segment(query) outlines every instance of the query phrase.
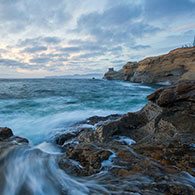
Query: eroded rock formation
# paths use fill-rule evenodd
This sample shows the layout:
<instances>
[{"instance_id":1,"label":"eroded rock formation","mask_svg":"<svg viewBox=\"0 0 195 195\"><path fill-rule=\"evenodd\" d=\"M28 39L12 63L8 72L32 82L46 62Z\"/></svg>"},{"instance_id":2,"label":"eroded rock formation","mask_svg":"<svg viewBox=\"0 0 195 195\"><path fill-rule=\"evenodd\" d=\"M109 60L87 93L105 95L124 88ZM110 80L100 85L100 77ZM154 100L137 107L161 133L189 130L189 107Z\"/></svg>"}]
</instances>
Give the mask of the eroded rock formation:
<instances>
[{"instance_id":1,"label":"eroded rock formation","mask_svg":"<svg viewBox=\"0 0 195 195\"><path fill-rule=\"evenodd\" d=\"M81 130L78 134L73 137L67 142L61 143L66 155L59 160L60 167L66 171L67 167L71 174L79 176L89 176L96 178L99 183L103 182L108 190L111 188L118 193L121 189L112 184L117 180L118 186L122 186L122 192L131 193L135 192L142 194L193 194L195 187L194 178L195 174L194 170L195 164L195 149L194 145L195 141L195 81L183 81L174 86L159 89L148 97L149 102L143 109L135 113L129 113L122 116L116 116L115 119L107 117L108 120L103 120L106 118L93 118L93 123L95 120L95 127ZM73 165L67 164L67 158L73 161ZM136 141L132 146L128 140L132 139ZM79 163L76 166L75 162Z\"/></svg>"},{"instance_id":2,"label":"eroded rock formation","mask_svg":"<svg viewBox=\"0 0 195 195\"><path fill-rule=\"evenodd\" d=\"M195 46L190 48L181 48L171 51L167 54L159 56L153 57L149 57L145 59L138 62L129 62L125 65L124 65L122 69L118 71L108 71L104 76L105 79L114 80L122 80L141 83L162 83L167 82L171 83L171 84L181 80L195 80Z\"/></svg>"}]
</instances>

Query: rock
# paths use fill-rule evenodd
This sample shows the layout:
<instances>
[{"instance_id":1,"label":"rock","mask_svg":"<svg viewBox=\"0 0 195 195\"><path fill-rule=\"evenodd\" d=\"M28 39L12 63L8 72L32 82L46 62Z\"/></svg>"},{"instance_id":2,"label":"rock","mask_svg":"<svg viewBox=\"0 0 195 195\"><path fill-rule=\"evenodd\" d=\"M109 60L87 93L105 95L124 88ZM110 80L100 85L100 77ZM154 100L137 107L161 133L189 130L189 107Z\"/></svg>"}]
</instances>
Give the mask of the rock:
<instances>
[{"instance_id":1,"label":"rock","mask_svg":"<svg viewBox=\"0 0 195 195\"><path fill-rule=\"evenodd\" d=\"M112 121L115 120L121 117L121 115L117 114L112 114L114 115L104 116L106 117L102 116L93 116L89 118L84 121L81 122L81 125L83 122L83 124L87 123L86 124L94 125L99 123L99 122L103 123L102 122L110 120L108 121Z\"/></svg>"},{"instance_id":2,"label":"rock","mask_svg":"<svg viewBox=\"0 0 195 195\"><path fill-rule=\"evenodd\" d=\"M13 136L11 137L6 141L10 142L14 141L14 142L22 144L28 144L29 143L28 139L17 136Z\"/></svg>"},{"instance_id":3,"label":"rock","mask_svg":"<svg viewBox=\"0 0 195 195\"><path fill-rule=\"evenodd\" d=\"M134 130L139 128L145 124L147 120L145 114L135 113L130 113L126 114L117 119L117 120L109 122L109 121L98 127L94 133L94 135L97 141L102 142L106 142L110 140L113 136L118 135L129 136Z\"/></svg>"},{"instance_id":4,"label":"rock","mask_svg":"<svg viewBox=\"0 0 195 195\"><path fill-rule=\"evenodd\" d=\"M60 135L56 137L55 142L55 143L59 145L63 145L65 142L74 138L77 136L77 133L71 132L67 132L69 133L65 133Z\"/></svg>"},{"instance_id":5,"label":"rock","mask_svg":"<svg viewBox=\"0 0 195 195\"><path fill-rule=\"evenodd\" d=\"M165 107L170 105L171 106L175 103L182 101L195 102L195 81L182 81L184 82L179 82L178 84L171 87L166 88L157 90L157 91L152 94L148 96L148 100L149 100L159 105L160 106Z\"/></svg>"},{"instance_id":6,"label":"rock","mask_svg":"<svg viewBox=\"0 0 195 195\"><path fill-rule=\"evenodd\" d=\"M124 80L124 77L123 70L115 71L112 69L110 70L109 68L109 70L106 74L105 72L104 79L111 80Z\"/></svg>"},{"instance_id":7,"label":"rock","mask_svg":"<svg viewBox=\"0 0 195 195\"><path fill-rule=\"evenodd\" d=\"M10 128L4 127L0 127L0 141L7 142L8 145L10 143L11 146L13 142L17 144L25 144L30 142L25 138L19 137L20 136L15 136Z\"/></svg>"},{"instance_id":8,"label":"rock","mask_svg":"<svg viewBox=\"0 0 195 195\"><path fill-rule=\"evenodd\" d=\"M74 130L75 131L71 132L63 133L59 135L56 135L55 139L55 143L61 146L62 146L67 142L71 141L72 140L76 140L83 143L88 143L97 141L101 141L101 139L103 140L104 138L101 138L101 137L98 132L99 131L94 131L94 129L100 127L100 129L104 126L103 131L105 130L106 132L106 124L110 124L113 121L115 121L121 117L123 115L116 114L112 114L114 115L109 115L104 117L100 116L94 116L82 121L75 125L75 129L74 128L74 126L72 127ZM87 125L85 124L89 125L89 127L82 127L82 125ZM107 136L105 133L105 138L109 136ZM91 124L92 126L91 128L90 126ZM108 130L107 132L109 132Z\"/></svg>"},{"instance_id":9,"label":"rock","mask_svg":"<svg viewBox=\"0 0 195 195\"><path fill-rule=\"evenodd\" d=\"M11 137L12 135L13 137L13 133L11 129L6 127L0 127L0 139L3 140Z\"/></svg>"},{"instance_id":10,"label":"rock","mask_svg":"<svg viewBox=\"0 0 195 195\"><path fill-rule=\"evenodd\" d=\"M84 143L89 143L97 141L96 140L94 133L94 130L90 129L86 129L84 130L80 133L79 134L77 138L79 142Z\"/></svg>"},{"instance_id":11,"label":"rock","mask_svg":"<svg viewBox=\"0 0 195 195\"><path fill-rule=\"evenodd\" d=\"M104 76L105 79L114 80L122 80L141 83L170 83L172 84L182 80L195 80L195 47L191 47L189 48L179 48L171 51L167 54L162 55L154 57L150 57L145 59L138 62L129 62L125 65L124 65L122 69L118 71L108 71Z\"/></svg>"},{"instance_id":12,"label":"rock","mask_svg":"<svg viewBox=\"0 0 195 195\"><path fill-rule=\"evenodd\" d=\"M80 176L84 175L84 171L79 162L69 159L67 159L65 155L62 157L61 157L58 163L60 168L64 170L66 173L75 175L76 176Z\"/></svg>"},{"instance_id":13,"label":"rock","mask_svg":"<svg viewBox=\"0 0 195 195\"><path fill-rule=\"evenodd\" d=\"M73 160L78 161L83 168L82 174L85 175L90 175L96 173L100 171L102 165L101 163L105 160L107 160L112 153L108 150L103 149L96 146L92 144L80 144L74 147L69 147L66 151L66 157Z\"/></svg>"},{"instance_id":14,"label":"rock","mask_svg":"<svg viewBox=\"0 0 195 195\"><path fill-rule=\"evenodd\" d=\"M110 192L117 194L129 194L133 193L146 194L169 194L173 195L178 194L193 194L195 185L194 180L195 173L194 169L195 165L195 100L195 81L179 81L181 82L168 87L158 89L148 97L149 102L140 111L133 113L128 113L115 118L97 117L92 117L88 120L89 124L93 124L95 128L81 130L74 138L79 143L68 145L65 150L66 154L61 156L59 162L59 166L65 171L76 176L90 176L90 179L94 179L101 184ZM117 139L122 136L129 137L137 142L132 145L125 144ZM106 167L103 160L106 160Z\"/></svg>"}]
</instances>

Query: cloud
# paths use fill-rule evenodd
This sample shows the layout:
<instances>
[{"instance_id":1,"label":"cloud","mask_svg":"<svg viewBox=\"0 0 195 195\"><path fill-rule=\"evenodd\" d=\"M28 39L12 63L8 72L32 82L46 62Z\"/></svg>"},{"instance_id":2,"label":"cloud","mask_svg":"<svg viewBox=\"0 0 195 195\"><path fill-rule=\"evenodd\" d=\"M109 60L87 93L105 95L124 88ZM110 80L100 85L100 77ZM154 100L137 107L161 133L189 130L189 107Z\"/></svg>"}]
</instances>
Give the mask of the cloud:
<instances>
[{"instance_id":1,"label":"cloud","mask_svg":"<svg viewBox=\"0 0 195 195\"><path fill-rule=\"evenodd\" d=\"M49 36L43 37L44 36L40 37L42 36L38 37L30 38L19 40L17 44L18 47L35 46L37 46L37 48L40 44L45 45L43 44L50 45L56 45L62 42L62 39L59 37L47 37Z\"/></svg>"},{"instance_id":2,"label":"cloud","mask_svg":"<svg viewBox=\"0 0 195 195\"><path fill-rule=\"evenodd\" d=\"M27 0L29 1L23 0L1 0L0 7L0 23L3 23L5 28L10 30L10 33L15 33L23 31L27 29L28 27L32 26L37 29L47 28L52 29L50 28L55 28L61 26L67 22L71 17L70 13L67 11L67 7L66 5L67 1L49 0L41 0L41 2L38 0Z\"/></svg>"},{"instance_id":3,"label":"cloud","mask_svg":"<svg viewBox=\"0 0 195 195\"><path fill-rule=\"evenodd\" d=\"M0 59L0 66L15 67L20 67L24 66L24 64L16 60L8 59Z\"/></svg>"},{"instance_id":4,"label":"cloud","mask_svg":"<svg viewBox=\"0 0 195 195\"><path fill-rule=\"evenodd\" d=\"M141 11L140 7L134 5L130 6L126 6L126 4L121 4L118 6L114 6L110 8L105 10L103 13L95 12L83 15L79 18L78 23L81 27L94 28L94 26L99 27L104 27L114 25L114 26L118 26L122 24L126 24L130 21L137 18L141 13Z\"/></svg>"},{"instance_id":5,"label":"cloud","mask_svg":"<svg viewBox=\"0 0 195 195\"><path fill-rule=\"evenodd\" d=\"M61 39L58 37L46 37L42 38L43 41L49 44L57 44L61 42Z\"/></svg>"},{"instance_id":6,"label":"cloud","mask_svg":"<svg viewBox=\"0 0 195 195\"><path fill-rule=\"evenodd\" d=\"M147 49L151 47L152 46L146 45L136 45L129 48L137 50Z\"/></svg>"},{"instance_id":7,"label":"cloud","mask_svg":"<svg viewBox=\"0 0 195 195\"><path fill-rule=\"evenodd\" d=\"M82 49L79 47L64 47L59 49L59 50L63 52L73 53L78 52Z\"/></svg>"},{"instance_id":8,"label":"cloud","mask_svg":"<svg viewBox=\"0 0 195 195\"><path fill-rule=\"evenodd\" d=\"M42 63L45 64L52 61L52 59L50 58L37 57L39 58L34 58L30 60L31 63L42 64Z\"/></svg>"},{"instance_id":9,"label":"cloud","mask_svg":"<svg viewBox=\"0 0 195 195\"><path fill-rule=\"evenodd\" d=\"M5 59L1 58L0 61L0 67L5 67L14 69L19 68L31 70L35 70L39 67L31 64L24 63L17 60L7 59Z\"/></svg>"},{"instance_id":10,"label":"cloud","mask_svg":"<svg viewBox=\"0 0 195 195\"><path fill-rule=\"evenodd\" d=\"M55 59L62 58L66 58L66 59L71 56L67 53L65 53L59 52L61 53L56 52L52 52L50 53L43 53L39 54L39 57L46 58Z\"/></svg>"},{"instance_id":11,"label":"cloud","mask_svg":"<svg viewBox=\"0 0 195 195\"><path fill-rule=\"evenodd\" d=\"M192 42L194 34L195 0L122 0L118 1L108 0L76 0L74 1L64 0L0 0L0 37L2 38L0 44L0 75L5 74L5 67L10 67L13 71L17 68L28 70L34 69L59 72L66 71L74 71L85 72L106 70L108 66L113 66L117 67L123 63L132 59L138 60L144 56L155 55L168 51L168 49L181 46Z\"/></svg>"},{"instance_id":12,"label":"cloud","mask_svg":"<svg viewBox=\"0 0 195 195\"><path fill-rule=\"evenodd\" d=\"M82 54L76 57L76 59L83 59L81 58L85 59L92 58L97 58L95 57L100 56L104 54L101 52L91 52L89 53Z\"/></svg>"},{"instance_id":13,"label":"cloud","mask_svg":"<svg viewBox=\"0 0 195 195\"><path fill-rule=\"evenodd\" d=\"M97 43L91 42L80 42L79 44L79 41L77 45L76 43L77 46L73 46L67 47L58 48L58 50L63 52L74 53L84 52L88 51L86 52L92 51L94 52L95 51L97 52L98 51L103 53L104 52L108 50L106 47L101 46L96 42Z\"/></svg>"},{"instance_id":14,"label":"cloud","mask_svg":"<svg viewBox=\"0 0 195 195\"><path fill-rule=\"evenodd\" d=\"M77 22L77 27L76 32L82 32L92 36L95 40L101 44L120 44L126 45L135 43L136 38L143 37L144 35L154 33L160 30L159 28L151 25L144 22L139 19L142 15L142 9L140 6L132 4L130 7L125 4L121 4L118 6L114 6L108 9L101 13L97 12L82 15Z\"/></svg>"},{"instance_id":15,"label":"cloud","mask_svg":"<svg viewBox=\"0 0 195 195\"><path fill-rule=\"evenodd\" d=\"M173 20L173 17L179 16L182 17L185 15L193 14L194 16L195 5L195 1L193 0L148 0L144 0L144 6L143 4L144 10L144 15L150 19L156 20L163 19L161 18L167 19L171 17ZM171 22L170 20L169 22Z\"/></svg>"},{"instance_id":16,"label":"cloud","mask_svg":"<svg viewBox=\"0 0 195 195\"><path fill-rule=\"evenodd\" d=\"M32 47L26 48L22 51L29 53L33 53L42 51L46 51L47 49L47 47L43 46L36 46Z\"/></svg>"},{"instance_id":17,"label":"cloud","mask_svg":"<svg viewBox=\"0 0 195 195\"><path fill-rule=\"evenodd\" d=\"M120 64L123 63L121 64L127 63L123 60L112 60L114 61L110 61L114 64Z\"/></svg>"}]
</instances>

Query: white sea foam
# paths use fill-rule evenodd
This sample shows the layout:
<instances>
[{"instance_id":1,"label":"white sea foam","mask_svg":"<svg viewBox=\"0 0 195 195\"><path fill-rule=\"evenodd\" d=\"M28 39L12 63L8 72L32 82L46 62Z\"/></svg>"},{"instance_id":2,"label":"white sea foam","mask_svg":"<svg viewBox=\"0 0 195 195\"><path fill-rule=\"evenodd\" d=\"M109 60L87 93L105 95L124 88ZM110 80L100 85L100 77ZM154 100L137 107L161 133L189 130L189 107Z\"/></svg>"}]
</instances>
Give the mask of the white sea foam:
<instances>
[{"instance_id":1,"label":"white sea foam","mask_svg":"<svg viewBox=\"0 0 195 195\"><path fill-rule=\"evenodd\" d=\"M32 148L37 149L39 149L44 152L46 153L53 154L62 154L61 151L61 149L52 143L46 142L42 142L42 143L37 145L34 147Z\"/></svg>"},{"instance_id":2,"label":"white sea foam","mask_svg":"<svg viewBox=\"0 0 195 195\"><path fill-rule=\"evenodd\" d=\"M15 115L14 118L7 120L3 119L5 120L0 119L0 122L1 126L7 126L13 129L15 134L28 138L34 142L35 143L40 142L48 137L52 134L55 134L54 130L60 129L64 129L79 121L81 121L89 117L94 115L105 116L113 113L115 111L94 110L78 110L76 111L72 111L54 114L52 113L49 115L41 117L36 115L35 113L35 116L30 116L26 114L24 115Z\"/></svg>"},{"instance_id":3,"label":"white sea foam","mask_svg":"<svg viewBox=\"0 0 195 195\"><path fill-rule=\"evenodd\" d=\"M142 89L152 89L152 87L145 85L136 83L126 82L120 81L116 81L116 83L128 88L132 88L133 90L133 88Z\"/></svg>"},{"instance_id":4,"label":"white sea foam","mask_svg":"<svg viewBox=\"0 0 195 195\"><path fill-rule=\"evenodd\" d=\"M163 82L163 81L156 84L167 86L171 85L171 82L169 81L165 81Z\"/></svg>"},{"instance_id":5,"label":"white sea foam","mask_svg":"<svg viewBox=\"0 0 195 195\"><path fill-rule=\"evenodd\" d=\"M102 163L102 167L107 167L111 166L113 162L112 162L115 157L116 159L116 153L113 152L110 156L108 160L104 160Z\"/></svg>"},{"instance_id":6,"label":"white sea foam","mask_svg":"<svg viewBox=\"0 0 195 195\"><path fill-rule=\"evenodd\" d=\"M119 137L118 141L125 144L130 145L137 143L132 139L128 137L124 136L119 136Z\"/></svg>"},{"instance_id":7,"label":"white sea foam","mask_svg":"<svg viewBox=\"0 0 195 195\"><path fill-rule=\"evenodd\" d=\"M13 151L9 154L4 165L3 164L4 169L2 170L5 175L5 179L6 181L5 185L0 188L0 193L3 195L26 194L43 195L47 194L52 195L56 195L61 194L62 190L63 190L65 194L75 195L79 194L84 195L89 194L89 190L87 182L83 182L76 179L68 175L58 167L56 161L54 157L41 152L37 149L25 148L21 148Z\"/></svg>"}]
</instances>

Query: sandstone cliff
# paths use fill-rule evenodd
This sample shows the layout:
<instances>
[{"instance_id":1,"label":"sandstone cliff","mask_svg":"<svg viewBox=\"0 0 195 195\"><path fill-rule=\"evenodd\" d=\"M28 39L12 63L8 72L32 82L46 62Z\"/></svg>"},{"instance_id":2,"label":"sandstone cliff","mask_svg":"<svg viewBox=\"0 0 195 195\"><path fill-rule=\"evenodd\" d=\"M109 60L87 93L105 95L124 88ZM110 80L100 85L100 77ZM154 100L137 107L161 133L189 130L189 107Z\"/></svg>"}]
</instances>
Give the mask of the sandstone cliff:
<instances>
[{"instance_id":1,"label":"sandstone cliff","mask_svg":"<svg viewBox=\"0 0 195 195\"><path fill-rule=\"evenodd\" d=\"M159 56L153 57L149 57L145 59L138 62L128 62L121 70L117 71L112 70L105 73L104 78L111 80L122 80L141 83L163 83L165 82L174 83L181 80L195 80L195 47L188 48L179 48L171 51L167 54Z\"/></svg>"}]
</instances>

